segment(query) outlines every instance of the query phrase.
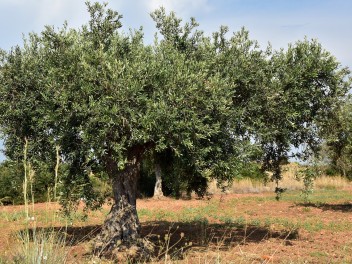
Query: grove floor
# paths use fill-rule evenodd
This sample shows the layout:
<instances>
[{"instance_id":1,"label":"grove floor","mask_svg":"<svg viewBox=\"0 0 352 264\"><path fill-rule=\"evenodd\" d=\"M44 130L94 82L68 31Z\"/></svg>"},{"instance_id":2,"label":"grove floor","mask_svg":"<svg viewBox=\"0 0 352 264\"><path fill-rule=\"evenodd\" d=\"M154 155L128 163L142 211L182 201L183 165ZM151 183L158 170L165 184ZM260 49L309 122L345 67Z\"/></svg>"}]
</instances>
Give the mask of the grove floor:
<instances>
[{"instance_id":1,"label":"grove floor","mask_svg":"<svg viewBox=\"0 0 352 264\"><path fill-rule=\"evenodd\" d=\"M169 198L159 200L149 199L138 200L137 207L142 226L142 236L147 237L156 244L156 252L152 263L338 263L352 263L352 189L340 190L317 190L311 197L311 203L304 203L298 191L284 193L281 201L276 201L274 193L250 194L230 194L216 195L209 200L201 200L194 198L190 200L176 200ZM86 220L82 219L83 213L80 209L69 219L61 216L59 205L54 203L42 203L29 208L29 229L42 230L49 230L66 233L68 263L111 263L107 260L100 261L90 256L90 244L109 210L109 206L105 205L101 211L91 212ZM17 254L17 250L21 242L18 235L20 231L26 228L26 217L23 206L1 206L0 211L0 263L10 259Z\"/></svg>"}]
</instances>

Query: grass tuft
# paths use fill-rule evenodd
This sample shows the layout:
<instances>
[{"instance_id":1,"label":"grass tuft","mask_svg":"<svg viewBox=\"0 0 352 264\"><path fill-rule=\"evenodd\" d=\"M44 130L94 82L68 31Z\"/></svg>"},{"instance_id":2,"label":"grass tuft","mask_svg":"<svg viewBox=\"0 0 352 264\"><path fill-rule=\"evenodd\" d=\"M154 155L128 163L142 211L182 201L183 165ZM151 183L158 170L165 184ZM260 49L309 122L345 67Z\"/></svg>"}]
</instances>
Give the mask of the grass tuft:
<instances>
[{"instance_id":1,"label":"grass tuft","mask_svg":"<svg viewBox=\"0 0 352 264\"><path fill-rule=\"evenodd\" d=\"M54 230L46 231L42 231L36 232L36 230L25 230L22 232L20 232L19 237L20 246L13 259L14 264L15 263L31 264L38 263L57 263L55 264L67 263L68 250L66 248L66 236L62 233L55 232Z\"/></svg>"}]
</instances>

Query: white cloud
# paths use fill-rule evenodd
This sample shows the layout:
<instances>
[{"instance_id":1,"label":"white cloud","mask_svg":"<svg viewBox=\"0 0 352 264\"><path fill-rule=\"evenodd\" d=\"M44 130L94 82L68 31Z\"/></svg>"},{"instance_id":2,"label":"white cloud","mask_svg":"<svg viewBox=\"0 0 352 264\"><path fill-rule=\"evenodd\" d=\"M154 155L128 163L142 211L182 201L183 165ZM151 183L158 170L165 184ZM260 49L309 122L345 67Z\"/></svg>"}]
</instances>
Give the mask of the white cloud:
<instances>
[{"instance_id":1,"label":"white cloud","mask_svg":"<svg viewBox=\"0 0 352 264\"><path fill-rule=\"evenodd\" d=\"M3 0L0 2L0 6L8 5L17 6L26 2L25 0Z\"/></svg>"},{"instance_id":2,"label":"white cloud","mask_svg":"<svg viewBox=\"0 0 352 264\"><path fill-rule=\"evenodd\" d=\"M26 17L30 18L30 22L31 30L38 30L42 29L44 25L51 25L60 26L67 20L70 26L78 27L88 21L89 17L85 3L85 0L0 0L0 10L11 10L15 17L24 12ZM121 6L120 1L116 1L113 5L108 4L109 8L111 5L115 9ZM108 2L103 0L91 0L91 2ZM22 24L22 27L25 28L30 25Z\"/></svg>"},{"instance_id":3,"label":"white cloud","mask_svg":"<svg viewBox=\"0 0 352 264\"><path fill-rule=\"evenodd\" d=\"M85 6L84 1L74 0L36 0L38 1L32 0L33 5L31 6L36 10L32 13L38 13L35 17L35 22L40 28L44 25L50 25L61 26L66 19L70 25L76 27L88 21L88 14Z\"/></svg>"},{"instance_id":4,"label":"white cloud","mask_svg":"<svg viewBox=\"0 0 352 264\"><path fill-rule=\"evenodd\" d=\"M210 5L207 0L195 0L191 1L187 0L177 0L179 1L171 0L151 0L146 2L149 10L152 11L162 6L168 11L174 11L180 15L183 16L188 16L192 15L193 16L195 12L196 13L202 12L207 13L211 11L212 9Z\"/></svg>"}]
</instances>

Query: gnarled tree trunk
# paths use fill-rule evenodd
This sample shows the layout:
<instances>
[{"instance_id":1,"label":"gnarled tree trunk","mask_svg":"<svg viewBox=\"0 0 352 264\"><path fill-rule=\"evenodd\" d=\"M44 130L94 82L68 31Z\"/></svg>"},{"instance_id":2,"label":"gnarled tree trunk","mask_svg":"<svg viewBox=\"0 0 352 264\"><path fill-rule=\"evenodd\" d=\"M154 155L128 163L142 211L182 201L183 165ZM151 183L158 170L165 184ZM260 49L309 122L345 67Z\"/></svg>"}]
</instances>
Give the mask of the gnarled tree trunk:
<instances>
[{"instance_id":1,"label":"gnarled tree trunk","mask_svg":"<svg viewBox=\"0 0 352 264\"><path fill-rule=\"evenodd\" d=\"M160 199L164 197L164 195L162 189L162 172L161 167L159 162L156 162L155 165L155 173L156 181L155 185L153 198L156 199Z\"/></svg>"},{"instance_id":2,"label":"gnarled tree trunk","mask_svg":"<svg viewBox=\"0 0 352 264\"><path fill-rule=\"evenodd\" d=\"M129 155L128 162L123 170L118 170L117 164L110 158L107 159L107 165L109 176L112 176L113 186L114 204L103 225L100 234L95 238L94 253L100 256L106 255L124 259L131 259L135 258L142 259L148 259L153 250L152 244L140 237L140 224L137 213L136 204L137 182L140 168L141 156L144 149L136 148L129 151Z\"/></svg>"}]
</instances>

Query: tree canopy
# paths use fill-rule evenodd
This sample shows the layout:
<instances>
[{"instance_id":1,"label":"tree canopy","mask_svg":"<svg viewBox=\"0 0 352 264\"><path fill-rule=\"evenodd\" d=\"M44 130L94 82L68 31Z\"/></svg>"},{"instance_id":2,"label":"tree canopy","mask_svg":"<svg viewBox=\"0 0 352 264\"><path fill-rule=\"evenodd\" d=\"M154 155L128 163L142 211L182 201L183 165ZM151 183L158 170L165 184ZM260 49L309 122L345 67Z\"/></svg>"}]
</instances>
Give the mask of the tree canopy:
<instances>
[{"instance_id":1,"label":"tree canopy","mask_svg":"<svg viewBox=\"0 0 352 264\"><path fill-rule=\"evenodd\" d=\"M13 160L22 160L24 141L29 140L29 160L55 164L55 150L59 145L61 159L69 171L63 180L64 201L86 199L87 206L98 207L103 201L92 188L89 173L107 173L112 183L115 203L97 240L95 253L101 254L133 240L139 248L149 248L139 239L139 223L135 207L137 182L141 163L146 152L168 153L190 179L212 177L222 181L232 180L237 164L250 161L262 162L263 170L272 170L275 180L281 177L280 165L283 159L288 158L291 147L305 144L314 152L319 144L321 128L333 117L336 108L350 87L348 70L343 68L329 52L325 51L317 41L303 40L289 46L287 50L274 51L269 47L262 51L256 41L250 39L248 31L242 29L230 35L224 25L210 36L199 30L195 18L184 24L174 13L167 14L162 8L152 13L158 32L152 45L146 45L143 40L143 30L130 30L127 34L121 30L121 15L98 3L87 4L91 18L88 24L78 29L71 29L65 24L59 31L48 25L40 34L32 33L25 39L23 46L17 46L8 51L1 51L0 70L0 127L5 139L6 155ZM201 179L193 184L203 184Z\"/></svg>"}]
</instances>

